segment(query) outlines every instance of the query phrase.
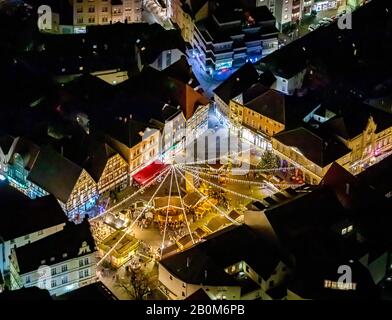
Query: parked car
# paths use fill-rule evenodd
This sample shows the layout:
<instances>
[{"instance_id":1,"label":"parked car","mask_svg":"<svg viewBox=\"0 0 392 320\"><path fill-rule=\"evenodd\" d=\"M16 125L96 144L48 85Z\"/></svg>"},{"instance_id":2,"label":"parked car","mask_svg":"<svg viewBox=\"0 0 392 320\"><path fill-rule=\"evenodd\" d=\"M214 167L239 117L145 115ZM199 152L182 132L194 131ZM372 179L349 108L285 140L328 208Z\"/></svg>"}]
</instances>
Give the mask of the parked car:
<instances>
[{"instance_id":1,"label":"parked car","mask_svg":"<svg viewBox=\"0 0 392 320\"><path fill-rule=\"evenodd\" d=\"M314 31L317 27L314 25L310 25L308 28L309 31Z\"/></svg>"}]
</instances>

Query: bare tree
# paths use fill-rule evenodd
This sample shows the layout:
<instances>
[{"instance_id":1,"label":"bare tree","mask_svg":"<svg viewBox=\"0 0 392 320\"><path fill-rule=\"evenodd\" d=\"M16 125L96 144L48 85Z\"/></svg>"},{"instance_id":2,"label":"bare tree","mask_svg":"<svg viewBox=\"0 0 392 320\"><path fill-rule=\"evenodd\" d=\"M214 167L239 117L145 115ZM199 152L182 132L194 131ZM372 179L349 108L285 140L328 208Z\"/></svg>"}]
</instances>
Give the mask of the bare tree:
<instances>
[{"instance_id":1,"label":"bare tree","mask_svg":"<svg viewBox=\"0 0 392 320\"><path fill-rule=\"evenodd\" d=\"M146 294L150 292L151 285L148 277L141 271L136 271L131 268L127 268L124 278L119 280L117 285L127 291L128 294L135 300L142 300Z\"/></svg>"}]
</instances>

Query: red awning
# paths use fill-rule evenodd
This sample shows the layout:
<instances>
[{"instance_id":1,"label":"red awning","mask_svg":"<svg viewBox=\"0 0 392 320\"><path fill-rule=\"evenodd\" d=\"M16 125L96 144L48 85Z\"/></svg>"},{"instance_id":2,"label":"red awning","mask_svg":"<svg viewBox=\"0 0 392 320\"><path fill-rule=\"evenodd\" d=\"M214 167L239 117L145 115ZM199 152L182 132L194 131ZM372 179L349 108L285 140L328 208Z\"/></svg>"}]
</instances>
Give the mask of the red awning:
<instances>
[{"instance_id":1,"label":"red awning","mask_svg":"<svg viewBox=\"0 0 392 320\"><path fill-rule=\"evenodd\" d=\"M133 176L133 180L139 184L140 185L145 185L161 173L167 166L167 165L162 163L158 161L155 161L149 165L138 172L134 175Z\"/></svg>"}]
</instances>

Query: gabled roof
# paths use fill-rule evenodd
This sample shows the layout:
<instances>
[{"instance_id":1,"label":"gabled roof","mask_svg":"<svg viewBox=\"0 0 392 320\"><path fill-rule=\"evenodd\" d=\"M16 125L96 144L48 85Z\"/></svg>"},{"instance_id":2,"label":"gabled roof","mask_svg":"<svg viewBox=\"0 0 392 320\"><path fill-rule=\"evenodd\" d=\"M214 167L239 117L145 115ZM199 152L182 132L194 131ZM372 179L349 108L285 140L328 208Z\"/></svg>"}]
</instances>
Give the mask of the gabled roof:
<instances>
[{"instance_id":1,"label":"gabled roof","mask_svg":"<svg viewBox=\"0 0 392 320\"><path fill-rule=\"evenodd\" d=\"M171 65L165 69L163 71L164 74L170 77L178 80L184 83L190 84L189 85L193 88L197 88L200 84L196 77L192 71L192 67L189 64L185 55L183 55L180 59L180 60Z\"/></svg>"},{"instance_id":2,"label":"gabled roof","mask_svg":"<svg viewBox=\"0 0 392 320\"><path fill-rule=\"evenodd\" d=\"M0 187L0 205L2 209L3 216L0 226L0 235L4 241L15 239L22 236L37 232L44 229L66 223L67 219L57 200L52 195L35 199L30 199L19 191L10 186L6 185Z\"/></svg>"},{"instance_id":3,"label":"gabled roof","mask_svg":"<svg viewBox=\"0 0 392 320\"><path fill-rule=\"evenodd\" d=\"M40 148L34 143L23 137L19 137L21 138L18 138L17 142L10 158L10 163L13 163L15 154L19 154L22 157L24 164L25 169L29 171L32 167L38 155Z\"/></svg>"},{"instance_id":4,"label":"gabled roof","mask_svg":"<svg viewBox=\"0 0 392 320\"><path fill-rule=\"evenodd\" d=\"M80 136L80 134L73 136L69 139L67 138L63 139L56 144L53 144L58 152L63 154L63 156L81 168L85 169L95 181L98 183L109 159L117 153L102 139L92 135L88 135L83 132Z\"/></svg>"},{"instance_id":5,"label":"gabled roof","mask_svg":"<svg viewBox=\"0 0 392 320\"><path fill-rule=\"evenodd\" d=\"M83 169L59 154L49 147L44 147L40 151L32 169L28 175L27 179L40 187L44 190L53 195L63 203L67 202L81 174Z\"/></svg>"},{"instance_id":6,"label":"gabled roof","mask_svg":"<svg viewBox=\"0 0 392 320\"><path fill-rule=\"evenodd\" d=\"M241 67L235 72L226 80L222 83L216 88L214 89L214 93L222 100L228 105L230 100L237 96L252 85L257 82L258 78L258 74L254 66L250 63L247 63Z\"/></svg>"},{"instance_id":7,"label":"gabled roof","mask_svg":"<svg viewBox=\"0 0 392 320\"><path fill-rule=\"evenodd\" d=\"M206 301L211 300L211 299L207 294L203 288L201 288L199 289L191 295L184 300L193 300Z\"/></svg>"},{"instance_id":8,"label":"gabled roof","mask_svg":"<svg viewBox=\"0 0 392 320\"><path fill-rule=\"evenodd\" d=\"M371 166L357 176L360 181L376 189L376 191L381 192L381 194L385 195L392 190L392 186L390 180L384 177L392 177L392 155L390 155L378 163Z\"/></svg>"},{"instance_id":9,"label":"gabled roof","mask_svg":"<svg viewBox=\"0 0 392 320\"><path fill-rule=\"evenodd\" d=\"M339 159L351 151L341 142L328 136L324 137L320 134L322 132L314 132L309 129L302 127L287 131L284 131L275 135L274 138L285 145L296 149L301 153L309 160L321 167L324 167Z\"/></svg>"},{"instance_id":10,"label":"gabled roof","mask_svg":"<svg viewBox=\"0 0 392 320\"><path fill-rule=\"evenodd\" d=\"M246 107L257 112L262 115L278 122L282 124L286 123L285 98L283 94L271 89L270 89L260 95L249 102L245 104Z\"/></svg>"},{"instance_id":11,"label":"gabled roof","mask_svg":"<svg viewBox=\"0 0 392 320\"><path fill-rule=\"evenodd\" d=\"M150 27L150 32L145 34L143 40L140 40L137 44L140 49L141 60L143 65L147 65L153 63L158 57L161 53L167 50L172 50L177 49L185 54L186 50L185 42L184 41L179 30L166 30L159 25L154 25ZM162 41L163 38L166 41Z\"/></svg>"},{"instance_id":12,"label":"gabled roof","mask_svg":"<svg viewBox=\"0 0 392 320\"><path fill-rule=\"evenodd\" d=\"M345 212L343 207L336 197L334 192L329 189L323 189L319 188L309 193L300 194L291 200L266 209L265 214L273 229L280 243L284 246L289 248L295 245L295 239L302 234L315 230L332 230L334 225L348 219L349 215Z\"/></svg>"},{"instance_id":13,"label":"gabled roof","mask_svg":"<svg viewBox=\"0 0 392 320\"><path fill-rule=\"evenodd\" d=\"M38 270L40 266L44 265L48 265L48 266L90 254L96 250L95 242L90 229L90 224L86 218L82 223L76 224L69 222L64 228L64 229L42 239L15 249L15 253L17 258L19 269L19 274L24 274L29 272ZM86 247L85 251L79 250L83 247Z\"/></svg>"},{"instance_id":14,"label":"gabled roof","mask_svg":"<svg viewBox=\"0 0 392 320\"><path fill-rule=\"evenodd\" d=\"M11 147L15 139L9 135L4 135L0 137L0 148L4 155L7 155L10 150Z\"/></svg>"},{"instance_id":15,"label":"gabled roof","mask_svg":"<svg viewBox=\"0 0 392 320\"><path fill-rule=\"evenodd\" d=\"M131 148L135 146L143 140L143 133L149 128L153 128L154 126L143 123L132 119L122 118L120 119L115 119L108 122L106 127L103 129L106 135L120 142L129 148Z\"/></svg>"}]
</instances>

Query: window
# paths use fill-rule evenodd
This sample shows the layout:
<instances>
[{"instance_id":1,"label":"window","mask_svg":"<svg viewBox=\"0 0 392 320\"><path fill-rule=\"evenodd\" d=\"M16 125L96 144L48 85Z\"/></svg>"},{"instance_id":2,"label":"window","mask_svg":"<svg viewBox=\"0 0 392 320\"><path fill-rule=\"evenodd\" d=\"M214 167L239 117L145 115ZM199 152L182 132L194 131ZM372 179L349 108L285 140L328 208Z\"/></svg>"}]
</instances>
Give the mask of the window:
<instances>
[{"instance_id":1,"label":"window","mask_svg":"<svg viewBox=\"0 0 392 320\"><path fill-rule=\"evenodd\" d=\"M79 271L79 279L82 279L83 277L83 271Z\"/></svg>"},{"instance_id":2,"label":"window","mask_svg":"<svg viewBox=\"0 0 392 320\"><path fill-rule=\"evenodd\" d=\"M24 238L26 240L30 239L29 238L29 235L25 235Z\"/></svg>"},{"instance_id":3,"label":"window","mask_svg":"<svg viewBox=\"0 0 392 320\"><path fill-rule=\"evenodd\" d=\"M84 261L83 260L79 260L79 267L83 267L84 265Z\"/></svg>"},{"instance_id":4,"label":"window","mask_svg":"<svg viewBox=\"0 0 392 320\"><path fill-rule=\"evenodd\" d=\"M61 284L65 284L68 283L68 279L67 276L64 276L61 281L63 283Z\"/></svg>"},{"instance_id":5,"label":"window","mask_svg":"<svg viewBox=\"0 0 392 320\"><path fill-rule=\"evenodd\" d=\"M77 19L77 23L79 24L83 24L83 18L81 17Z\"/></svg>"},{"instance_id":6,"label":"window","mask_svg":"<svg viewBox=\"0 0 392 320\"><path fill-rule=\"evenodd\" d=\"M51 283L51 288L53 288L57 286L56 280L52 280Z\"/></svg>"},{"instance_id":7,"label":"window","mask_svg":"<svg viewBox=\"0 0 392 320\"><path fill-rule=\"evenodd\" d=\"M89 13L94 13L95 11L95 7L89 7L88 10Z\"/></svg>"},{"instance_id":8,"label":"window","mask_svg":"<svg viewBox=\"0 0 392 320\"><path fill-rule=\"evenodd\" d=\"M185 297L185 292L182 292L182 296Z\"/></svg>"},{"instance_id":9,"label":"window","mask_svg":"<svg viewBox=\"0 0 392 320\"><path fill-rule=\"evenodd\" d=\"M51 269L51 274L52 276L56 275L57 271L56 272L56 268L52 268L54 269Z\"/></svg>"},{"instance_id":10,"label":"window","mask_svg":"<svg viewBox=\"0 0 392 320\"><path fill-rule=\"evenodd\" d=\"M31 280L30 276L26 276L25 281L26 284L28 284L32 281Z\"/></svg>"},{"instance_id":11,"label":"window","mask_svg":"<svg viewBox=\"0 0 392 320\"><path fill-rule=\"evenodd\" d=\"M77 13L83 13L83 7L77 7Z\"/></svg>"},{"instance_id":12,"label":"window","mask_svg":"<svg viewBox=\"0 0 392 320\"><path fill-rule=\"evenodd\" d=\"M87 270L84 270L84 276L87 277L89 276L89 269L85 269Z\"/></svg>"},{"instance_id":13,"label":"window","mask_svg":"<svg viewBox=\"0 0 392 320\"><path fill-rule=\"evenodd\" d=\"M84 265L88 265L89 263L89 258L85 258L84 261Z\"/></svg>"},{"instance_id":14,"label":"window","mask_svg":"<svg viewBox=\"0 0 392 320\"><path fill-rule=\"evenodd\" d=\"M95 23L95 18L89 18L88 21L90 23Z\"/></svg>"},{"instance_id":15,"label":"window","mask_svg":"<svg viewBox=\"0 0 392 320\"><path fill-rule=\"evenodd\" d=\"M171 279L169 280L173 280L173 277L172 276L168 277Z\"/></svg>"},{"instance_id":16,"label":"window","mask_svg":"<svg viewBox=\"0 0 392 320\"><path fill-rule=\"evenodd\" d=\"M67 265L63 265L61 268L61 272L66 272L68 268L67 269Z\"/></svg>"},{"instance_id":17,"label":"window","mask_svg":"<svg viewBox=\"0 0 392 320\"><path fill-rule=\"evenodd\" d=\"M108 12L108 7L102 7L102 12Z\"/></svg>"}]
</instances>

